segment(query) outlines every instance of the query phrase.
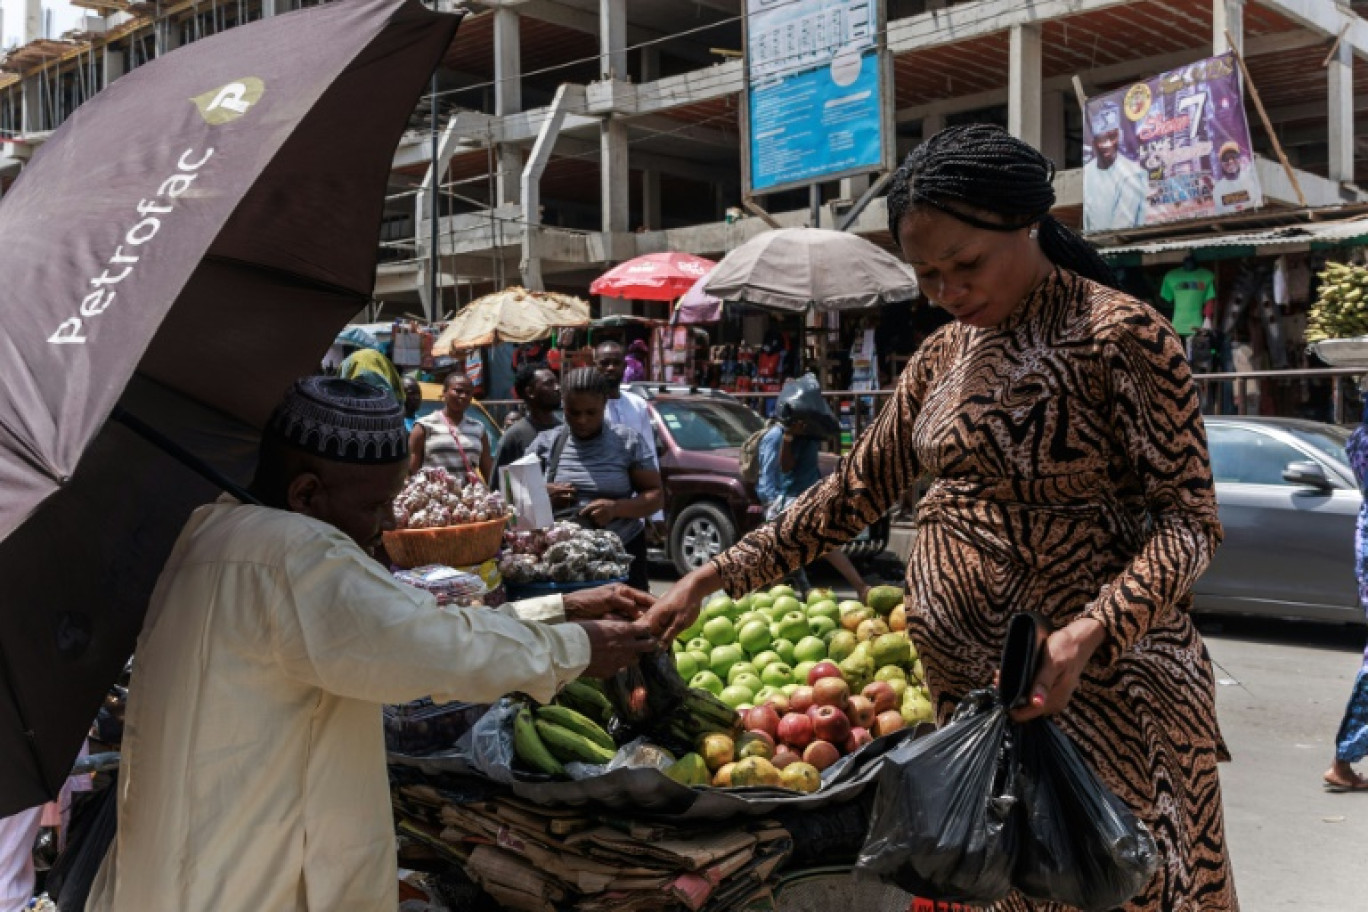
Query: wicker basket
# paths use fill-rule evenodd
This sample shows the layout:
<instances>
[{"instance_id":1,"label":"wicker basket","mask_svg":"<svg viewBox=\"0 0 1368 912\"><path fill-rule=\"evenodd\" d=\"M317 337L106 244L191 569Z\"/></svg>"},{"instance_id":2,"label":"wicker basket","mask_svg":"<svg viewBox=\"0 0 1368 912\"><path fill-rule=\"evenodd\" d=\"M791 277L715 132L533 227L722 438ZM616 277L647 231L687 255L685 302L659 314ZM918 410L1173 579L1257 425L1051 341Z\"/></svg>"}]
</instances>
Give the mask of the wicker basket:
<instances>
[{"instance_id":1,"label":"wicker basket","mask_svg":"<svg viewBox=\"0 0 1368 912\"><path fill-rule=\"evenodd\" d=\"M439 564L454 567L466 567L476 565L496 556L500 547L507 522L506 517L492 520L443 528L387 531L383 533L383 542L390 559L399 566L406 569L432 564Z\"/></svg>"}]
</instances>

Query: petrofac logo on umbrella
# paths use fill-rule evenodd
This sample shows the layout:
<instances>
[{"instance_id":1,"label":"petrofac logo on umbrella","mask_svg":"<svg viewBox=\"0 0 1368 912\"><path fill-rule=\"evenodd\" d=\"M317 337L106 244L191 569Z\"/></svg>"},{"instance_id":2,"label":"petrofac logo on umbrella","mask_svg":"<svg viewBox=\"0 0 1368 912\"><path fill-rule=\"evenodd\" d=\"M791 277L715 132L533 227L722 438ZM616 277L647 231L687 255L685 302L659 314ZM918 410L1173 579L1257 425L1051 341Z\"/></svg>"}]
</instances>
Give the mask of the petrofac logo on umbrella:
<instances>
[{"instance_id":1,"label":"petrofac logo on umbrella","mask_svg":"<svg viewBox=\"0 0 1368 912\"><path fill-rule=\"evenodd\" d=\"M210 90L190 99L196 106L204 120L211 125L221 125L242 117L261 99L265 89L263 81L255 77L247 77Z\"/></svg>"}]
</instances>

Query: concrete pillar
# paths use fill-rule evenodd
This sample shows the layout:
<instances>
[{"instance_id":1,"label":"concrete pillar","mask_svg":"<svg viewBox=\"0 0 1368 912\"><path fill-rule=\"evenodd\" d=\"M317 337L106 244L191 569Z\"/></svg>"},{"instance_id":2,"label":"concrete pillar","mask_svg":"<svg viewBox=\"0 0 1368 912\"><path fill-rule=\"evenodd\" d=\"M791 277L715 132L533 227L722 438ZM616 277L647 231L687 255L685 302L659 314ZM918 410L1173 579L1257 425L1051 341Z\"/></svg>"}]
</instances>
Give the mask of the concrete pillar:
<instances>
[{"instance_id":1,"label":"concrete pillar","mask_svg":"<svg viewBox=\"0 0 1368 912\"><path fill-rule=\"evenodd\" d=\"M599 0L600 18L600 76L606 78L610 76L625 80L629 78L627 44L627 33L626 0Z\"/></svg>"},{"instance_id":2,"label":"concrete pillar","mask_svg":"<svg viewBox=\"0 0 1368 912\"><path fill-rule=\"evenodd\" d=\"M659 171L651 169L642 171L641 176L642 204L642 225L649 230L659 230L663 229L661 194L661 176Z\"/></svg>"},{"instance_id":3,"label":"concrete pillar","mask_svg":"<svg viewBox=\"0 0 1368 912\"><path fill-rule=\"evenodd\" d=\"M41 132L44 128L44 108L45 102L42 95L42 88L38 76L30 76L23 79L21 89L21 106L22 130L26 133Z\"/></svg>"},{"instance_id":4,"label":"concrete pillar","mask_svg":"<svg viewBox=\"0 0 1368 912\"><path fill-rule=\"evenodd\" d=\"M1042 46L1040 26L1035 24L1013 25L1010 29L1008 131L1038 149L1041 145L1042 127Z\"/></svg>"},{"instance_id":5,"label":"concrete pillar","mask_svg":"<svg viewBox=\"0 0 1368 912\"><path fill-rule=\"evenodd\" d=\"M1066 134L1065 112L1068 96L1062 91L1051 91L1043 94L1041 118L1041 140L1040 151L1055 164L1057 169L1063 170L1066 156Z\"/></svg>"},{"instance_id":6,"label":"concrete pillar","mask_svg":"<svg viewBox=\"0 0 1368 912\"><path fill-rule=\"evenodd\" d=\"M922 135L922 141L925 141L945 128L946 124L945 117L942 113L934 112L924 116L921 123Z\"/></svg>"},{"instance_id":7,"label":"concrete pillar","mask_svg":"<svg viewBox=\"0 0 1368 912\"><path fill-rule=\"evenodd\" d=\"M1355 175L1355 142L1354 119L1355 115L1353 69L1353 49L1348 42L1341 41L1328 66L1328 91L1329 99L1328 120L1329 142L1329 163L1328 176L1332 181L1353 182Z\"/></svg>"},{"instance_id":8,"label":"concrete pillar","mask_svg":"<svg viewBox=\"0 0 1368 912\"><path fill-rule=\"evenodd\" d=\"M1213 55L1223 54L1233 49L1243 54L1244 46L1244 0L1212 0L1213 10L1213 30L1212 41ZM1226 37L1227 31L1235 42L1233 48Z\"/></svg>"},{"instance_id":9,"label":"concrete pillar","mask_svg":"<svg viewBox=\"0 0 1368 912\"><path fill-rule=\"evenodd\" d=\"M648 46L640 49L640 83L652 82L660 78L660 53L658 48L654 46Z\"/></svg>"},{"instance_id":10,"label":"concrete pillar","mask_svg":"<svg viewBox=\"0 0 1368 912\"><path fill-rule=\"evenodd\" d=\"M871 183L870 175L865 174L840 180L839 195L841 199L850 200L858 199L869 187Z\"/></svg>"},{"instance_id":11,"label":"concrete pillar","mask_svg":"<svg viewBox=\"0 0 1368 912\"><path fill-rule=\"evenodd\" d=\"M607 235L630 232L629 161L628 136L625 121L609 116L603 120L600 127L601 191L602 231ZM612 238L608 237L604 239L611 249L613 245Z\"/></svg>"},{"instance_id":12,"label":"concrete pillar","mask_svg":"<svg viewBox=\"0 0 1368 912\"><path fill-rule=\"evenodd\" d=\"M280 0L260 0L260 6L262 18L269 18L274 16L283 11L284 3Z\"/></svg>"},{"instance_id":13,"label":"concrete pillar","mask_svg":"<svg viewBox=\"0 0 1368 912\"><path fill-rule=\"evenodd\" d=\"M507 116L518 112L522 109L520 44L520 15L512 8L500 7L494 10L494 106L496 116ZM519 149L515 146L500 144L496 150L498 202L502 204L518 204L520 200L520 183L523 161Z\"/></svg>"},{"instance_id":14,"label":"concrete pillar","mask_svg":"<svg viewBox=\"0 0 1368 912\"><path fill-rule=\"evenodd\" d=\"M125 51L106 46L103 51L103 88L107 87L126 72L127 66Z\"/></svg>"},{"instance_id":15,"label":"concrete pillar","mask_svg":"<svg viewBox=\"0 0 1368 912\"><path fill-rule=\"evenodd\" d=\"M158 58L180 46L180 24L169 17L156 21L154 28L155 54Z\"/></svg>"},{"instance_id":16,"label":"concrete pillar","mask_svg":"<svg viewBox=\"0 0 1368 912\"><path fill-rule=\"evenodd\" d=\"M43 12L41 0L25 0L23 26L21 36L21 44L25 44L40 38L45 37L43 33Z\"/></svg>"}]
</instances>

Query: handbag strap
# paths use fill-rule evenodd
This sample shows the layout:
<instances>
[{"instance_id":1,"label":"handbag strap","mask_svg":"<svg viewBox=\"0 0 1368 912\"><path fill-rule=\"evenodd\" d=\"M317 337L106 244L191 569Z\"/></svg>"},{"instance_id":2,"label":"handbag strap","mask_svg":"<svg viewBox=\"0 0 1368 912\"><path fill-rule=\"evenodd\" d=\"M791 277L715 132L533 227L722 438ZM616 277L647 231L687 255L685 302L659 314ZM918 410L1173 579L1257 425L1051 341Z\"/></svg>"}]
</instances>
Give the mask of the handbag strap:
<instances>
[{"instance_id":1,"label":"handbag strap","mask_svg":"<svg viewBox=\"0 0 1368 912\"><path fill-rule=\"evenodd\" d=\"M569 435L568 426L563 424L559 428L551 449L546 479L548 483L554 482Z\"/></svg>"}]
</instances>

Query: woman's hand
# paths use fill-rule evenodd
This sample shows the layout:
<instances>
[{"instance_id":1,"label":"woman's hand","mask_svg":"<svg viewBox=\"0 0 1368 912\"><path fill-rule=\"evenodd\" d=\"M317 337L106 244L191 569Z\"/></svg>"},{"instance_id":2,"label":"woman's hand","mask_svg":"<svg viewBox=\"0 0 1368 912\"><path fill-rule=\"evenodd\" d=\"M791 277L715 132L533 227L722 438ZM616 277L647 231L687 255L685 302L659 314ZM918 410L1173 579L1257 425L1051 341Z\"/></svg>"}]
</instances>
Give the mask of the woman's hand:
<instances>
[{"instance_id":1,"label":"woman's hand","mask_svg":"<svg viewBox=\"0 0 1368 912\"><path fill-rule=\"evenodd\" d=\"M562 508L574 505L577 495L575 487L568 483L553 482L547 484L547 491L552 504L553 508Z\"/></svg>"},{"instance_id":2,"label":"woman's hand","mask_svg":"<svg viewBox=\"0 0 1368 912\"><path fill-rule=\"evenodd\" d=\"M618 518L618 502L614 500L601 498L590 502L580 510L580 516L588 519L600 528L604 527L615 518Z\"/></svg>"},{"instance_id":3,"label":"woman's hand","mask_svg":"<svg viewBox=\"0 0 1368 912\"><path fill-rule=\"evenodd\" d=\"M1051 634L1046 640L1028 704L1012 711L1011 716L1014 722L1024 722L1041 716L1058 714L1066 707L1078 686L1084 669L1094 653L1104 643L1105 631L1101 623L1091 618L1080 618Z\"/></svg>"},{"instance_id":4,"label":"woman's hand","mask_svg":"<svg viewBox=\"0 0 1368 912\"><path fill-rule=\"evenodd\" d=\"M710 562L684 577L677 583L646 612L643 619L663 645L668 644L696 620L700 611L703 598L721 588L721 581L714 566Z\"/></svg>"}]
</instances>

